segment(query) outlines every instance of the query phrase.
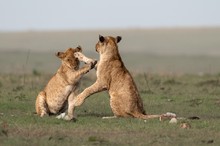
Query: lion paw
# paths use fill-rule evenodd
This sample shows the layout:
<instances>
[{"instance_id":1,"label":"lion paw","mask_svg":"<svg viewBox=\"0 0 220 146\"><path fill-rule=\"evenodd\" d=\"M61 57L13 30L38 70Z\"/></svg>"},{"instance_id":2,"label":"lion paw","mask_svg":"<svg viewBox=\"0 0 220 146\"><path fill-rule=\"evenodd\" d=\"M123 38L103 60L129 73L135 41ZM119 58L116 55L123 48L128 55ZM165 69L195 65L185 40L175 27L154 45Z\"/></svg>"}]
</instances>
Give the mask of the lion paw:
<instances>
[{"instance_id":1,"label":"lion paw","mask_svg":"<svg viewBox=\"0 0 220 146\"><path fill-rule=\"evenodd\" d=\"M91 69L92 69L96 66L97 62L97 60L93 60L93 62L91 62L92 66L91 64Z\"/></svg>"},{"instance_id":2,"label":"lion paw","mask_svg":"<svg viewBox=\"0 0 220 146\"><path fill-rule=\"evenodd\" d=\"M64 118L66 115L66 113L62 113L59 115L55 117L58 119L64 119Z\"/></svg>"},{"instance_id":3,"label":"lion paw","mask_svg":"<svg viewBox=\"0 0 220 146\"><path fill-rule=\"evenodd\" d=\"M49 116L49 114L45 112L42 112L40 115L40 117Z\"/></svg>"},{"instance_id":4,"label":"lion paw","mask_svg":"<svg viewBox=\"0 0 220 146\"><path fill-rule=\"evenodd\" d=\"M65 115L63 119L67 121L74 121L75 123L76 120L77 119L72 116L66 115L66 117Z\"/></svg>"}]
</instances>

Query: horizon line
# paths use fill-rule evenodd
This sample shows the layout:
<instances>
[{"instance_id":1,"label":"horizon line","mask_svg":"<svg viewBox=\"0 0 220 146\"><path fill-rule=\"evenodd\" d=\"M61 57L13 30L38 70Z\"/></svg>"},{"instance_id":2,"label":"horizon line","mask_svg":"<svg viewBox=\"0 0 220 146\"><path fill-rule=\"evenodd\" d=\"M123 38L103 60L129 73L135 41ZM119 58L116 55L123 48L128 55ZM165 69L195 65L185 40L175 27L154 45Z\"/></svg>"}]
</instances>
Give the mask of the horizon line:
<instances>
[{"instance_id":1,"label":"horizon line","mask_svg":"<svg viewBox=\"0 0 220 146\"><path fill-rule=\"evenodd\" d=\"M4 30L0 30L0 33L12 33L29 32L54 32L77 31L106 31L123 30L161 30L178 29L213 29L220 28L220 25L200 25L196 26L192 25L193 26L164 26L146 27L108 27L92 28L51 28L35 29L22 29Z\"/></svg>"}]
</instances>

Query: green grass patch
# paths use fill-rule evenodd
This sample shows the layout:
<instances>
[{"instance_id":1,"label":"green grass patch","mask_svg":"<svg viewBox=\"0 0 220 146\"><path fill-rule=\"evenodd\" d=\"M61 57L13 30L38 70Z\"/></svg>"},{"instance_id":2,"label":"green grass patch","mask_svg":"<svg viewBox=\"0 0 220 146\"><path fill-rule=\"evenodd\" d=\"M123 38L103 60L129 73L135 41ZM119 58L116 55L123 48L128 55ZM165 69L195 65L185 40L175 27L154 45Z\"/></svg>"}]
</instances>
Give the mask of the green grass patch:
<instances>
[{"instance_id":1,"label":"green grass patch","mask_svg":"<svg viewBox=\"0 0 220 146\"><path fill-rule=\"evenodd\" d=\"M41 118L35 114L35 99L39 91L44 87L48 80L53 75L47 74L38 74L34 73L25 75L7 74L0 74L0 81L0 145L22 145L27 146L31 145L35 146L42 145L115 145L165 145L208 145L206 144L216 145L220 145L220 118L219 114L220 108L220 96L219 75L210 75L198 76L194 75L170 76L172 75L163 76L152 74L136 74L134 78L143 100L146 112L150 114L160 114L168 112L173 112L182 117L189 117L196 116L200 118L199 120L179 120L177 124L170 124L166 121L161 122L157 119L149 120L143 120L131 118L123 118L102 120L102 116L113 116L109 104L109 97L107 92L97 93L88 98L84 104L76 109L77 120L69 122L57 119L53 116ZM81 91L88 86L92 84L95 80L94 76L87 76L82 79L81 87ZM191 125L191 129L181 129L180 124L185 121Z\"/></svg>"}]
</instances>

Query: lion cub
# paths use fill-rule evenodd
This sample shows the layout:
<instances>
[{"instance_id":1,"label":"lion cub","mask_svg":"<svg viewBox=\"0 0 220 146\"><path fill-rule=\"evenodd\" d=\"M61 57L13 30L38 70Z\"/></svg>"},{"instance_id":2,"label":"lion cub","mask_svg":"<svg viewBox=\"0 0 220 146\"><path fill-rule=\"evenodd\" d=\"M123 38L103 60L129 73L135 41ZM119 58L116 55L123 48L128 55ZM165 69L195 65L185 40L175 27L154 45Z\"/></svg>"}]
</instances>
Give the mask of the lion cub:
<instances>
[{"instance_id":1,"label":"lion cub","mask_svg":"<svg viewBox=\"0 0 220 146\"><path fill-rule=\"evenodd\" d=\"M63 118L70 121L73 117L74 119L73 114L75 107L80 106L88 96L101 91L107 90L110 96L110 105L115 117L132 117L144 119L157 118L161 117L161 115L146 115L143 107L143 103L136 86L134 81L131 75L124 65L124 64L119 53L117 42L118 44L121 40L121 36L113 37L110 36L104 37L100 35L98 43L96 45L96 50L100 55L100 60L97 65L97 79L95 83L86 89L76 97L73 101L69 103L68 115ZM112 117L107 117L110 118Z\"/></svg>"},{"instance_id":2,"label":"lion cub","mask_svg":"<svg viewBox=\"0 0 220 146\"><path fill-rule=\"evenodd\" d=\"M76 47L78 48L70 48L68 49L64 52L59 52L55 55L62 60L62 63L56 74L52 77L44 89L44 90L39 93L36 99L36 111L39 116L43 117L44 115L53 114L57 114L59 113L67 107L67 102L71 101L77 94L77 89L79 85L80 78L91 69L93 68L93 67L96 63L97 62L93 60L86 57L81 53L82 51L81 47ZM79 69L80 62L78 61L83 61L88 64Z\"/></svg>"}]
</instances>

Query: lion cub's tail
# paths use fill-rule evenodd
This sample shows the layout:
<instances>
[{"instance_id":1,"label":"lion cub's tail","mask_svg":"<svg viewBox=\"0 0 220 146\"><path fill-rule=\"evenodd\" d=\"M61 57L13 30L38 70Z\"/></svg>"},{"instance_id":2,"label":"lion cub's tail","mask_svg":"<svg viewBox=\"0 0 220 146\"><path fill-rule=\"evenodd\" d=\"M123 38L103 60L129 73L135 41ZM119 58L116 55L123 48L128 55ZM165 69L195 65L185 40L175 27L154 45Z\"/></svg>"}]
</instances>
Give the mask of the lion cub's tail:
<instances>
[{"instance_id":1,"label":"lion cub's tail","mask_svg":"<svg viewBox=\"0 0 220 146\"><path fill-rule=\"evenodd\" d=\"M136 113L132 115L136 118L147 120L148 119L159 118L162 116L160 115L149 115L140 113Z\"/></svg>"},{"instance_id":2,"label":"lion cub's tail","mask_svg":"<svg viewBox=\"0 0 220 146\"><path fill-rule=\"evenodd\" d=\"M170 119L178 117L176 115L176 114L169 112L166 113L161 115L150 115L139 113L133 114L134 117L137 118L146 120L147 119L159 118L160 122L161 121L165 119Z\"/></svg>"}]
</instances>

